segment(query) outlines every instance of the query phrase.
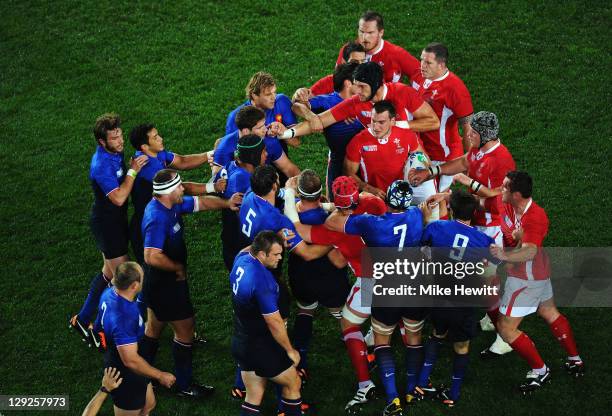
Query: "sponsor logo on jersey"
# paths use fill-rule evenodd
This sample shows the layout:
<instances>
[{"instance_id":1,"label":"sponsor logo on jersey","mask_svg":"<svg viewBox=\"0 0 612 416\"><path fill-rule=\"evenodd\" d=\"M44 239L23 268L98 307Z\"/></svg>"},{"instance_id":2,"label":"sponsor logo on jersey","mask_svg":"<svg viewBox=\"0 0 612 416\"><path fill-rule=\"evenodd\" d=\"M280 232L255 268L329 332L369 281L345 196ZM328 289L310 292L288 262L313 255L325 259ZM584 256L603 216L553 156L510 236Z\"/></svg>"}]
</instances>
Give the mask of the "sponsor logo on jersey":
<instances>
[{"instance_id":1,"label":"sponsor logo on jersey","mask_svg":"<svg viewBox=\"0 0 612 416\"><path fill-rule=\"evenodd\" d=\"M377 145L366 145L368 146L363 146L362 149L365 152L372 152L377 151Z\"/></svg>"},{"instance_id":2,"label":"sponsor logo on jersey","mask_svg":"<svg viewBox=\"0 0 612 416\"><path fill-rule=\"evenodd\" d=\"M361 110L361 114L362 116L370 118L371 116L371 111L367 111L363 110L362 112Z\"/></svg>"}]
</instances>

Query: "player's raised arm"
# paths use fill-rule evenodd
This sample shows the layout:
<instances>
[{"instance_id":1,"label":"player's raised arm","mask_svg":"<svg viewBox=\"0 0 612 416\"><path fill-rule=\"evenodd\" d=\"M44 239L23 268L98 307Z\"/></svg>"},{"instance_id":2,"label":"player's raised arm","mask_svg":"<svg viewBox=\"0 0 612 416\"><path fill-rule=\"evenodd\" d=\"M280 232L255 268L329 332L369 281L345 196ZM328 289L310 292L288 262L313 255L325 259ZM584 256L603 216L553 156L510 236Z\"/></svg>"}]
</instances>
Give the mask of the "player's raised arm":
<instances>
[{"instance_id":1,"label":"player's raised arm","mask_svg":"<svg viewBox=\"0 0 612 416\"><path fill-rule=\"evenodd\" d=\"M411 169L409 173L409 180L412 186L417 186L426 181L442 175L453 175L467 171L469 164L466 153L464 155L441 165L431 166L426 170L419 170Z\"/></svg>"},{"instance_id":2,"label":"player's raised arm","mask_svg":"<svg viewBox=\"0 0 612 416\"><path fill-rule=\"evenodd\" d=\"M282 135L278 136L279 139L287 140L295 137L299 137L303 136L308 135L314 132L310 122L306 121L294 126L286 130ZM337 121L331 113L331 110L328 110L316 116L324 129L325 128L337 122Z\"/></svg>"},{"instance_id":3,"label":"player's raised arm","mask_svg":"<svg viewBox=\"0 0 612 416\"><path fill-rule=\"evenodd\" d=\"M208 152L198 154L184 155L174 154L174 158L170 166L175 168L179 170L189 170L197 168L204 164L208 162L209 155Z\"/></svg>"}]
</instances>

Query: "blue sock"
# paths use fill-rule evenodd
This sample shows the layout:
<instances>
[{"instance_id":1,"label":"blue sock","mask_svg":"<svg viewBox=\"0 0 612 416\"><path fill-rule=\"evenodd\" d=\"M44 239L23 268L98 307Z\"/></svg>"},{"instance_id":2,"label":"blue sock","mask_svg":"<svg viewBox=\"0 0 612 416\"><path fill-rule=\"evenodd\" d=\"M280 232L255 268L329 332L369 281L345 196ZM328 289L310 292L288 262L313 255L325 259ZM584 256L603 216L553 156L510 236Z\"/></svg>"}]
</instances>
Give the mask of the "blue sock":
<instances>
[{"instance_id":1,"label":"blue sock","mask_svg":"<svg viewBox=\"0 0 612 416\"><path fill-rule=\"evenodd\" d=\"M260 406L257 406L252 404L245 401L242 405L241 408L240 416L246 416L259 415L261 411L261 410Z\"/></svg>"},{"instance_id":2,"label":"blue sock","mask_svg":"<svg viewBox=\"0 0 612 416\"><path fill-rule=\"evenodd\" d=\"M144 296L141 290L137 296L136 300L140 315L144 319L148 318L147 317L147 306L144 300Z\"/></svg>"},{"instance_id":3,"label":"blue sock","mask_svg":"<svg viewBox=\"0 0 612 416\"><path fill-rule=\"evenodd\" d=\"M380 345L375 347L374 351L379 370L380 378L383 384L385 391L387 400L387 404L399 397L397 390L395 379L395 366L392 348L388 345Z\"/></svg>"},{"instance_id":4,"label":"blue sock","mask_svg":"<svg viewBox=\"0 0 612 416\"><path fill-rule=\"evenodd\" d=\"M280 404L280 410L285 412L285 416L301 416L301 406L302 402L301 398L297 399L290 399L282 398Z\"/></svg>"},{"instance_id":5,"label":"blue sock","mask_svg":"<svg viewBox=\"0 0 612 416\"><path fill-rule=\"evenodd\" d=\"M235 377L234 386L241 390L246 390L241 374L241 368L239 364L236 364L236 373Z\"/></svg>"},{"instance_id":6,"label":"blue sock","mask_svg":"<svg viewBox=\"0 0 612 416\"><path fill-rule=\"evenodd\" d=\"M179 390L185 390L191 386L192 382L192 360L193 356L192 351L192 344L180 342L174 339L172 345L172 350L175 367L176 384Z\"/></svg>"},{"instance_id":7,"label":"blue sock","mask_svg":"<svg viewBox=\"0 0 612 416\"><path fill-rule=\"evenodd\" d=\"M100 271L91 281L89 291L86 299L81 309L78 313L78 320L85 326L89 325L92 316L97 310L99 301L103 292L108 286L109 279Z\"/></svg>"},{"instance_id":8,"label":"blue sock","mask_svg":"<svg viewBox=\"0 0 612 416\"><path fill-rule=\"evenodd\" d=\"M450 399L457 401L460 395L460 389L467 370L469 359L469 354L455 354L453 364L453 370L451 386L449 394Z\"/></svg>"},{"instance_id":9,"label":"blue sock","mask_svg":"<svg viewBox=\"0 0 612 416\"><path fill-rule=\"evenodd\" d=\"M299 313L296 317L294 325L293 336L295 349L300 353L300 361L298 368L302 369L307 369L307 354L313 330L313 316L301 313Z\"/></svg>"},{"instance_id":10,"label":"blue sock","mask_svg":"<svg viewBox=\"0 0 612 416\"><path fill-rule=\"evenodd\" d=\"M417 384L419 372L423 361L423 344L417 345L406 345L406 374L407 376L406 391L410 393L413 391Z\"/></svg>"},{"instance_id":11,"label":"blue sock","mask_svg":"<svg viewBox=\"0 0 612 416\"><path fill-rule=\"evenodd\" d=\"M442 344L441 340L437 338L432 336L425 344L424 349L424 360L420 372L418 379L418 386L423 387L428 385L430 376L432 372L438 357L439 349Z\"/></svg>"}]
</instances>

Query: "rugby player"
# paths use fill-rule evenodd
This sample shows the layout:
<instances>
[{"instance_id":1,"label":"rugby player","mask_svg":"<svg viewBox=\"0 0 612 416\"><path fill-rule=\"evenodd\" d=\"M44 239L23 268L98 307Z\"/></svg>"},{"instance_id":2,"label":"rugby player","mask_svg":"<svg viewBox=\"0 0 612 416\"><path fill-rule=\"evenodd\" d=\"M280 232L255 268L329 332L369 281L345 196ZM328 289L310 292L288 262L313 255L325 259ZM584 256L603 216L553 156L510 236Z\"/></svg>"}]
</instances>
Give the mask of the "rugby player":
<instances>
[{"instance_id":1,"label":"rugby player","mask_svg":"<svg viewBox=\"0 0 612 416\"><path fill-rule=\"evenodd\" d=\"M448 49L442 43L430 43L423 50L421 54L420 70L412 80L412 86L416 89L423 100L429 103L440 120L440 127L436 130L423 132L420 137L432 164L436 166L459 157L465 152L469 152L471 144L468 138L471 117L474 111L470 94L462 80L448 69ZM438 178L438 191L443 192L452 184L452 176L443 175ZM458 126L461 126L463 137L459 133Z\"/></svg>"},{"instance_id":2,"label":"rugby player","mask_svg":"<svg viewBox=\"0 0 612 416\"><path fill-rule=\"evenodd\" d=\"M169 169L162 169L153 178L153 198L146 208L142 224L142 230L144 239L145 281L143 289L148 315L144 336L141 342L141 352L149 363L153 363L159 344L159 337L167 322L174 331L172 349L177 379L177 393L184 397L201 398L209 395L214 391L213 387L196 384L192 379L192 346L194 335L194 312L189 293L187 278L187 252L184 238L182 215L199 211L228 208L236 209L241 199L241 194L235 194L228 200L210 196L201 196L197 197L185 196L180 175L176 171Z\"/></svg>"},{"instance_id":3,"label":"rugby player","mask_svg":"<svg viewBox=\"0 0 612 416\"><path fill-rule=\"evenodd\" d=\"M291 220L302 238L308 242L324 245L332 245L339 250L356 277L355 282L351 288L342 311L342 317L340 321L343 339L347 348L348 355L358 380L358 387L355 394L344 408L349 412L359 411L359 406L374 398L375 394L375 385L370 378L367 346L360 327L371 315L371 305L367 303L372 297L362 292L372 286L363 280L371 277L362 273L361 258L362 249L366 246L360 237L330 230L323 225L309 225L301 224L294 201L294 194L292 188L286 188L285 193L285 213ZM332 190L337 214L347 217L352 214L364 214L381 215L385 213L387 209L385 203L379 198L367 193L360 194L358 187L354 179L344 176L340 176L333 183ZM288 181L288 186L292 185L292 181Z\"/></svg>"},{"instance_id":4,"label":"rugby player","mask_svg":"<svg viewBox=\"0 0 612 416\"><path fill-rule=\"evenodd\" d=\"M355 179L361 190L368 192L381 198L385 198L387 190L392 182L403 177L404 168L408 160L409 154L417 151L424 152L422 145L414 132L410 130L400 128L395 125L396 113L394 106L390 101L383 100L376 103L373 107L371 127L362 131L353 138L347 147L344 163L344 174ZM427 197L435 193L435 189L430 187L424 196Z\"/></svg>"},{"instance_id":5,"label":"rugby player","mask_svg":"<svg viewBox=\"0 0 612 416\"><path fill-rule=\"evenodd\" d=\"M240 108L236 114L236 124L238 129L223 137L214 152L213 161L213 176L222 168L233 160L239 138L248 134L254 134L264 139L267 155L266 163L274 165L281 173L287 177L291 177L300 173L299 169L288 157L286 153L283 149L279 140L274 137L269 136L266 134L277 134L266 127L266 114L263 110L251 105L247 105Z\"/></svg>"},{"instance_id":6,"label":"rugby player","mask_svg":"<svg viewBox=\"0 0 612 416\"><path fill-rule=\"evenodd\" d=\"M113 286L107 289L101 297L99 306L100 312L97 318L96 326L103 329L104 337L107 347L105 354L105 367L113 367L121 373L122 381L119 386L110 392L114 405L115 415L149 414L155 405L155 396L149 379L155 379L162 385L169 388L177 381L173 374L161 371L151 366L139 353L138 343L144 335L144 324L135 300L136 296L141 290L144 276L141 266L134 262L125 262L118 266L112 282Z\"/></svg>"},{"instance_id":7,"label":"rugby player","mask_svg":"<svg viewBox=\"0 0 612 416\"><path fill-rule=\"evenodd\" d=\"M294 113L308 121L320 113L330 109L344 100L352 96L353 77L352 76L357 64L342 64L335 69L333 76L333 93L313 97L305 101L294 100L293 109ZM335 123L325 128L323 131L329 150L326 180L327 194L329 199L333 201L333 194L330 190L335 179L342 175L343 166L347 145L356 134L363 130L363 125L356 120L349 123L341 122Z\"/></svg>"},{"instance_id":8,"label":"rugby player","mask_svg":"<svg viewBox=\"0 0 612 416\"><path fill-rule=\"evenodd\" d=\"M358 27L358 37L357 41L363 46L366 52L366 61L376 63L384 69L384 82L399 82L403 75L413 80L419 71L419 61L403 48L383 39L384 31L384 23L382 15L374 11L369 10L362 14L359 20ZM344 46L339 53L336 65L342 64Z\"/></svg>"},{"instance_id":9,"label":"rugby player","mask_svg":"<svg viewBox=\"0 0 612 416\"><path fill-rule=\"evenodd\" d=\"M492 112L481 111L474 115L470 123L471 127L467 134L471 145L470 151L458 158L439 166L430 166L428 170L411 170L409 176L411 183L418 184L422 181L437 177L441 175L453 175L456 181L468 187L479 200L479 208L476 212L473 224L480 231L493 238L498 246L503 244L501 227L502 223L501 215L502 211L500 188L507 173L515 168L515 163L509 151L501 142L499 138L499 122L497 116ZM481 352L481 358L493 358L512 351L510 347L499 335L490 347ZM498 305L499 297L494 297L487 312L488 319L481 320L481 326L486 325L489 319L493 324L493 330L498 316ZM495 282L499 287L499 279L494 277ZM467 172L467 176L461 172Z\"/></svg>"},{"instance_id":10,"label":"rugby player","mask_svg":"<svg viewBox=\"0 0 612 416\"><path fill-rule=\"evenodd\" d=\"M411 207L412 191L408 182L396 179L388 188L386 198L388 212L381 216L366 215L352 215L347 218L331 215L325 225L333 230L361 236L368 247L394 247L400 249L417 246L420 242L424 224L432 214L430 209L424 202L419 208ZM383 414L401 414L402 408L395 381L395 367L392 350L390 346L390 338L397 324L401 319L407 335L403 338L406 344L407 382L409 388L415 384L416 378L422 359L421 331L427 311L423 308L408 308L376 307L372 306L372 327L374 331L375 355L387 399L387 403Z\"/></svg>"},{"instance_id":11,"label":"rugby player","mask_svg":"<svg viewBox=\"0 0 612 416\"><path fill-rule=\"evenodd\" d=\"M145 154L148 158L148 162L143 168L136 179L131 193L134 210L130 223L130 238L135 257L140 264L144 264L144 253L141 226L145 208L152 198L152 184L153 178L158 171L165 168L173 168L179 170L190 170L198 168L207 162L207 153L184 155L178 154L165 149L164 142L157 129L153 124L142 124L133 128L130 132L130 143L136 151L135 158ZM197 186L186 181L183 185L187 194L191 195L199 191L206 191L206 189L200 189L203 185ZM225 181L221 180L210 186L207 193L222 192L225 188Z\"/></svg>"},{"instance_id":12,"label":"rugby player","mask_svg":"<svg viewBox=\"0 0 612 416\"><path fill-rule=\"evenodd\" d=\"M247 134L238 139L234 158L215 174L215 183L222 180L227 180L226 188L222 194L223 198L230 199L233 194L238 193L246 194L250 189L250 179L256 167L265 164L267 152L263 137L255 134ZM227 270L231 271L235 257L241 249L249 245L249 241L240 231L239 220L236 212L229 209L222 209L222 227L221 236L223 260Z\"/></svg>"},{"instance_id":13,"label":"rugby player","mask_svg":"<svg viewBox=\"0 0 612 416\"><path fill-rule=\"evenodd\" d=\"M87 297L79 312L70 319L68 327L74 329L89 346L101 347L98 335L92 328L91 319L95 312L101 295L112 279L117 266L128 260L128 243L129 237L127 212L128 206L127 201L139 171L148 163L148 157L144 155L131 159L130 168L127 172L123 158L124 141L120 118L114 113L100 115L96 120L93 131L97 147L91 161L89 176L94 195L94 201L91 213L90 224L98 249L102 252L103 262L103 269L92 279Z\"/></svg>"},{"instance_id":14,"label":"rugby player","mask_svg":"<svg viewBox=\"0 0 612 416\"><path fill-rule=\"evenodd\" d=\"M448 308L433 304L430 314L433 330L432 336L424 343L424 361L419 373L419 379L414 391L409 391L406 396L407 403L416 399L436 398L447 407L453 407L457 402L468 365L470 340L475 337L477 329L476 311L474 307L452 305ZM435 221L427 225L422 236L422 245L435 248L432 256L434 261L443 262L451 261L476 263L486 259L489 265L487 272L490 273L500 261L491 256L488 249L496 241L471 225L472 219L479 204L474 196L463 190L456 190L449 197L452 220ZM450 388L437 389L431 385L430 378L438 357L439 350L445 338L450 338L453 343L454 355Z\"/></svg>"},{"instance_id":15,"label":"rugby player","mask_svg":"<svg viewBox=\"0 0 612 416\"><path fill-rule=\"evenodd\" d=\"M260 414L267 379L283 387L279 410L288 416L301 416L301 382L295 367L299 364L300 354L291 344L279 306L279 285L269 269L276 269L282 257L284 240L273 231L261 231L255 236L250 247L239 253L235 260L230 276L234 314L234 334L232 338L232 354L239 363L246 388L246 394L240 415L246 416Z\"/></svg>"},{"instance_id":16,"label":"rugby player","mask_svg":"<svg viewBox=\"0 0 612 416\"><path fill-rule=\"evenodd\" d=\"M300 101L304 102L309 100L309 99L319 95L332 94L336 89L334 85L333 74L330 74L320 79L309 88L299 88L294 94L291 101ZM366 57L365 50L362 45L356 42L348 42L344 48L342 54L343 59L341 64L337 64L335 70L345 64L360 64L366 62Z\"/></svg>"},{"instance_id":17,"label":"rugby player","mask_svg":"<svg viewBox=\"0 0 612 416\"><path fill-rule=\"evenodd\" d=\"M528 393L538 389L545 383L550 382L551 375L549 367L543 361L534 343L529 336L518 328L524 317L536 312L548 324L553 335L567 354L565 368L569 374L577 377L584 374L585 366L579 354L569 321L555 306L550 278L550 266L547 254L541 246L548 232L549 221L544 209L535 203L532 198L533 179L525 172L512 171L507 173L502 186L503 217L502 226L504 246L491 246L491 253L499 259L508 263L507 271L508 275L504 288L504 292L499 309L501 315L497 325L498 330L503 339L528 363L531 369L527 374L526 379L519 387L521 392Z\"/></svg>"},{"instance_id":18,"label":"rugby player","mask_svg":"<svg viewBox=\"0 0 612 416\"><path fill-rule=\"evenodd\" d=\"M264 72L257 72L251 78L245 89L247 100L235 109L228 115L226 123L225 134L227 135L239 129L236 123L236 116L239 110L243 107L249 105L257 107L265 112L265 124L269 126L272 130L272 136L276 132L296 124L297 120L291 109L292 104L290 99L283 94L277 94L277 89L275 81L271 74ZM287 144L294 146L299 146L299 139L287 140L287 143L281 143L284 152L288 154Z\"/></svg>"},{"instance_id":19,"label":"rugby player","mask_svg":"<svg viewBox=\"0 0 612 416\"><path fill-rule=\"evenodd\" d=\"M308 380L308 367L307 356L312 334L314 313L320 304L328 309L331 315L339 320L342 316L342 309L348 296L350 287L345 260L337 250L333 250L326 256L310 261L305 261L297 255L290 255L288 265L289 284L296 301L298 309L294 323L293 338L296 348L300 353L300 363L297 368L303 381ZM297 179L297 192L299 199L297 206L298 217L301 224L320 225L324 223L328 215L328 211L323 208L321 201L322 186L320 178L314 171L308 169L303 171ZM288 199L292 197L285 195Z\"/></svg>"},{"instance_id":20,"label":"rugby player","mask_svg":"<svg viewBox=\"0 0 612 416\"><path fill-rule=\"evenodd\" d=\"M339 121L355 118L365 127L369 127L371 123L371 117L373 105L382 100L392 101L396 111L396 126L403 128L410 129L415 132L419 132L438 129L440 124L439 119L429 104L423 101L412 87L399 83L384 83L383 78L383 70L378 64L371 62L358 65L354 72L353 79L355 95L343 101L332 108L307 121L299 123L294 127L288 129L277 137L284 139L289 139L323 131L323 129Z\"/></svg>"}]
</instances>

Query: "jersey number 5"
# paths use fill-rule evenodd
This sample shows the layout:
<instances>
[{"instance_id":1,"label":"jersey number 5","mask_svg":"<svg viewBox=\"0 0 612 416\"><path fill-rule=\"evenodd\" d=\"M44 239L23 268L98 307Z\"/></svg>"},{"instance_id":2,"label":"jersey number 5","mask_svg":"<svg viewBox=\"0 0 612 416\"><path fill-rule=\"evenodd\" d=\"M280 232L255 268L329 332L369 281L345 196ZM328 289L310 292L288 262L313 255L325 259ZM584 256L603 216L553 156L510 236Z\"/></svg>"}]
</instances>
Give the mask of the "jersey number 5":
<instances>
[{"instance_id":1,"label":"jersey number 5","mask_svg":"<svg viewBox=\"0 0 612 416\"><path fill-rule=\"evenodd\" d=\"M248 224L248 228L247 229L247 224L242 224L242 231L247 237L251 237L252 225L253 227L252 218L256 218L256 214L253 209L249 209L246 216L245 220Z\"/></svg>"},{"instance_id":2,"label":"jersey number 5","mask_svg":"<svg viewBox=\"0 0 612 416\"><path fill-rule=\"evenodd\" d=\"M235 296L237 294L239 286L239 283L242 278L244 273L244 269L242 267L238 267L236 271L236 275L238 276L235 282L232 286L232 290Z\"/></svg>"}]
</instances>

